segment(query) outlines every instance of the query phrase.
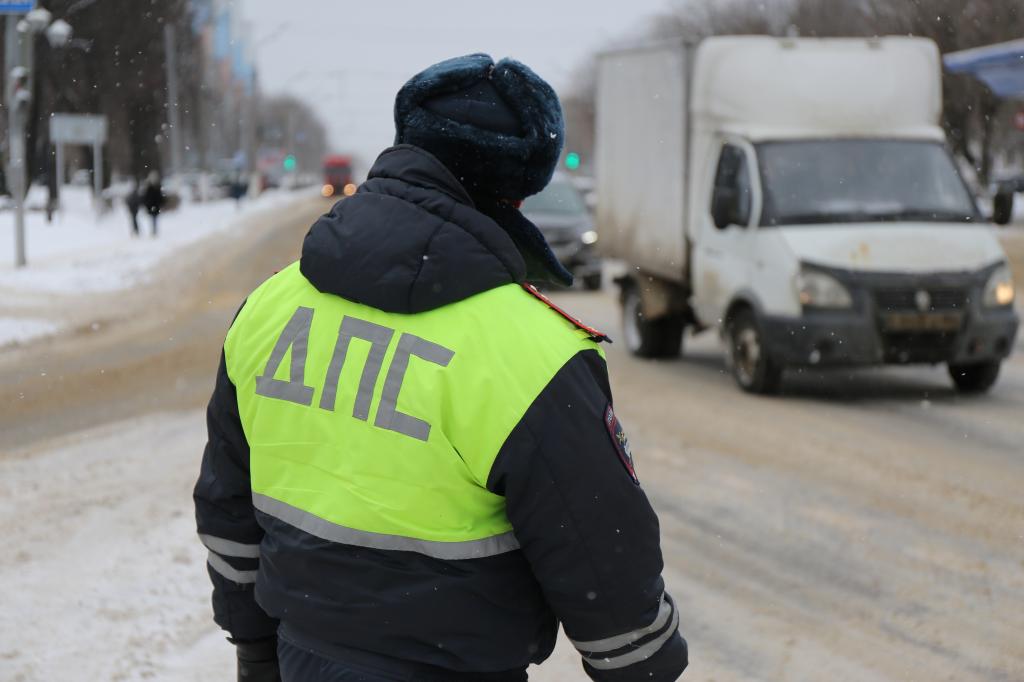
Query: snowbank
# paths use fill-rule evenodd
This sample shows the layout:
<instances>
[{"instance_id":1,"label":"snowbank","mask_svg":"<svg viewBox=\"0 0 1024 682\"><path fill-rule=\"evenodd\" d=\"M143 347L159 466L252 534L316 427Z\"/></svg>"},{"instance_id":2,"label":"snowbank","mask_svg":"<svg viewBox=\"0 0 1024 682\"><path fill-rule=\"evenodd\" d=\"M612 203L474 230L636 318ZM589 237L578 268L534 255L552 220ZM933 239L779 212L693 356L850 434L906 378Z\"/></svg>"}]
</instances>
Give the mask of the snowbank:
<instances>
[{"instance_id":1,"label":"snowbank","mask_svg":"<svg viewBox=\"0 0 1024 682\"><path fill-rule=\"evenodd\" d=\"M4 453L0 463L0 526L8 549L0 558L0 676L1 680L231 680L231 652L210 620L204 549L196 541L190 496L205 439L200 413L158 415L102 428L53 443L40 452ZM204 652L202 666L170 675L167 670L175 661Z\"/></svg>"},{"instance_id":2,"label":"snowbank","mask_svg":"<svg viewBox=\"0 0 1024 682\"><path fill-rule=\"evenodd\" d=\"M10 210L0 213L0 314L0 347L55 332L60 327L60 320L39 320L37 310L41 296L54 297L113 292L137 286L147 281L161 261L218 232L240 228L251 213L293 201L300 193L269 192L255 200L243 202L239 208L231 199L198 204L186 202L177 210L161 215L158 238L150 237L150 219L141 211L138 217L143 237L131 237L129 216L123 204L118 202L111 211L98 218L93 210L88 188L67 187L63 195L64 211L55 214L53 223L47 224L42 211L28 211L26 218L26 246L28 267L14 268L14 215ZM13 310L20 312L16 316L6 317Z\"/></svg>"},{"instance_id":3,"label":"snowbank","mask_svg":"<svg viewBox=\"0 0 1024 682\"><path fill-rule=\"evenodd\" d=\"M292 200L297 195L272 191L253 201L244 202L238 210L233 200L222 200L200 204L184 203L180 209L161 215L159 238L150 238L150 220L142 211L138 216L143 237L131 238L128 212L120 203L98 219L92 210L88 190L78 187L67 187L64 196L64 212L55 214L53 224L47 224L43 212L29 211L26 221L26 244L28 268L14 269L14 215L9 210L0 215L0 287L44 292L73 293L109 291L128 287L146 279L153 266L163 258L216 232L236 226L247 214Z\"/></svg>"},{"instance_id":4,"label":"snowbank","mask_svg":"<svg viewBox=\"0 0 1024 682\"><path fill-rule=\"evenodd\" d=\"M0 348L7 343L22 343L30 339L55 333L59 328L58 324L50 320L33 317L10 317L0 316Z\"/></svg>"},{"instance_id":5,"label":"snowbank","mask_svg":"<svg viewBox=\"0 0 1024 682\"><path fill-rule=\"evenodd\" d=\"M74 680L222 682L234 678L234 652L212 621L204 550L196 537L191 494L206 436L202 411L155 415L102 427L19 452L0 452L0 532L7 548L0 556L0 680L18 682L41 680ZM530 670L534 682L586 681L576 656L563 638L554 657L542 667Z\"/></svg>"}]
</instances>

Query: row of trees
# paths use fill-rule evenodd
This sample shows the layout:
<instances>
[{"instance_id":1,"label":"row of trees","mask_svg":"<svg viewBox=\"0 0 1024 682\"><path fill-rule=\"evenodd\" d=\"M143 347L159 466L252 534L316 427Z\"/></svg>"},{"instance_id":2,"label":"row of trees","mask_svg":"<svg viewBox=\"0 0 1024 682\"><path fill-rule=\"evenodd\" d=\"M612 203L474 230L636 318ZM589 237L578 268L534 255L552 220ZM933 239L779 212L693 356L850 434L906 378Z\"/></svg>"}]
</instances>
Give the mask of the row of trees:
<instances>
[{"instance_id":1,"label":"row of trees","mask_svg":"<svg viewBox=\"0 0 1024 682\"><path fill-rule=\"evenodd\" d=\"M35 62L32 109L27 133L31 177L52 179L54 158L50 143L48 117L55 112L104 114L109 120L108 172L141 178L151 169L166 171L171 160L168 107L177 106L184 163L187 168L212 169L243 158L249 167L263 144L293 142L301 140L304 153L299 160L315 165L308 149L322 151L328 145L325 128L306 106L290 98L262 100L255 83L232 82L226 64L218 63L195 25L194 3L189 0L46 0L42 3L56 19L64 19L73 26L75 39L70 46L56 50L41 36L33 45ZM169 102L165 26L173 26L178 95L177 102ZM91 160L83 153L80 163L87 166ZM6 127L6 117L0 117L0 130Z\"/></svg>"},{"instance_id":2,"label":"row of trees","mask_svg":"<svg viewBox=\"0 0 1024 682\"><path fill-rule=\"evenodd\" d=\"M943 54L1024 37L1024 5L1018 0L738 0L682 0L671 10L653 19L647 28L622 40L629 43L666 39L698 40L711 35L736 34L798 35L815 37L908 35L932 38ZM944 124L953 150L973 167L982 183L986 182L992 170L996 149L1006 156L1024 157L1024 139L1012 126L1012 114L1020 105L999 100L981 83L967 75L944 75ZM568 148L583 150L586 158L592 158L596 63L592 58L579 68L574 87L564 99L567 122Z\"/></svg>"},{"instance_id":3,"label":"row of trees","mask_svg":"<svg viewBox=\"0 0 1024 682\"><path fill-rule=\"evenodd\" d=\"M164 25L169 23L179 29L179 61L183 74L195 74L192 63L196 46L190 40L187 0L104 0L96 2L77 0L51 0L44 5L55 17L66 20L73 26L76 39L70 46L57 50L40 37L34 43L33 97L27 132L30 174L34 178L52 175L48 117L53 112L99 113L108 116L110 135L108 157L115 172L140 176L151 168L160 168L160 147L167 120L167 87L164 42ZM185 114L196 107L190 96L196 87L182 87L182 122L189 120ZM183 85L194 85L187 76Z\"/></svg>"},{"instance_id":4,"label":"row of trees","mask_svg":"<svg viewBox=\"0 0 1024 682\"><path fill-rule=\"evenodd\" d=\"M263 148L285 150L296 158L298 169L317 169L328 147L326 130L317 113L304 101L290 95L279 95L261 98L258 109L257 126L257 135L259 143Z\"/></svg>"}]
</instances>

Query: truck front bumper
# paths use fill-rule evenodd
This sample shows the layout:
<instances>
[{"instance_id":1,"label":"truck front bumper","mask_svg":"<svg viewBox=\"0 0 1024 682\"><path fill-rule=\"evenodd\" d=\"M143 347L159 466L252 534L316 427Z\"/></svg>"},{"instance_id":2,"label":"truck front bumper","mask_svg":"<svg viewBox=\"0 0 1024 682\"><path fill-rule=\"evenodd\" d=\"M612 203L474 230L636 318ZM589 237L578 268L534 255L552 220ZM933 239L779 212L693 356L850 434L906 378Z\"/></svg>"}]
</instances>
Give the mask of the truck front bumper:
<instances>
[{"instance_id":1,"label":"truck front bumper","mask_svg":"<svg viewBox=\"0 0 1024 682\"><path fill-rule=\"evenodd\" d=\"M968 364L999 360L1008 356L1012 350L1020 321L1012 309L988 309L966 313L961 327L952 331L893 331L885 329L880 319L870 312L817 312L796 318L767 316L761 319L763 342L769 354L775 361L787 366L815 366L940 363Z\"/></svg>"}]
</instances>

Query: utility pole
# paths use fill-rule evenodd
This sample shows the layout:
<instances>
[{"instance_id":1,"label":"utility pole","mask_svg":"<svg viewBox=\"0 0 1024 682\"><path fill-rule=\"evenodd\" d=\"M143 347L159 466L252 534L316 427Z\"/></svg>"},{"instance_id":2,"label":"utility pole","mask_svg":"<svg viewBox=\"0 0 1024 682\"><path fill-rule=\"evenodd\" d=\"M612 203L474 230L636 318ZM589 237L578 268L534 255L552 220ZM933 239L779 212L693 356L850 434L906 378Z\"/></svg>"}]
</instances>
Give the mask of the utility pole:
<instances>
[{"instance_id":1,"label":"utility pole","mask_svg":"<svg viewBox=\"0 0 1024 682\"><path fill-rule=\"evenodd\" d=\"M167 22L164 27L165 57L167 76L169 143L171 147L171 165L173 173L179 173L183 170L180 119L178 73L176 61L176 44L175 27Z\"/></svg>"}]
</instances>

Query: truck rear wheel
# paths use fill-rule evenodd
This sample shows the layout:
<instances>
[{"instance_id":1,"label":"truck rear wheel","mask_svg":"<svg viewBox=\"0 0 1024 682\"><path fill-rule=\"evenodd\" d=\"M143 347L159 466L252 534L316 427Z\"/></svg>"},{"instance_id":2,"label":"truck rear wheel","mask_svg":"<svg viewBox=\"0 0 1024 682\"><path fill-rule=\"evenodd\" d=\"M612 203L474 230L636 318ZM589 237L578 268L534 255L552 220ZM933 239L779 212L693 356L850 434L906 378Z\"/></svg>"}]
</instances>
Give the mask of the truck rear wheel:
<instances>
[{"instance_id":1,"label":"truck rear wheel","mask_svg":"<svg viewBox=\"0 0 1024 682\"><path fill-rule=\"evenodd\" d=\"M683 332L685 324L682 316L668 316L654 320L644 318L640 293L635 286L626 286L622 299L623 335L628 349L631 353L640 357L655 358L677 357L681 352Z\"/></svg>"},{"instance_id":2,"label":"truck rear wheel","mask_svg":"<svg viewBox=\"0 0 1024 682\"><path fill-rule=\"evenodd\" d=\"M768 354L764 344L761 331L753 311L748 309L737 312L728 323L727 330L728 350L731 369L735 380L739 387L746 392L757 394L776 394L781 386L782 368Z\"/></svg>"},{"instance_id":3,"label":"truck rear wheel","mask_svg":"<svg viewBox=\"0 0 1024 682\"><path fill-rule=\"evenodd\" d=\"M973 364L952 364L948 366L949 373L958 391L964 393L982 393L988 391L994 384L998 376L1001 364L999 360Z\"/></svg>"}]
</instances>

